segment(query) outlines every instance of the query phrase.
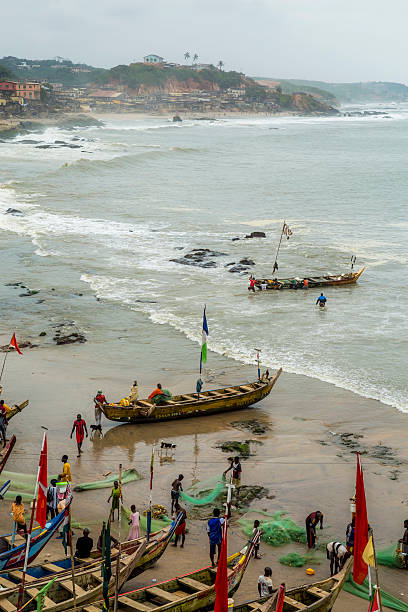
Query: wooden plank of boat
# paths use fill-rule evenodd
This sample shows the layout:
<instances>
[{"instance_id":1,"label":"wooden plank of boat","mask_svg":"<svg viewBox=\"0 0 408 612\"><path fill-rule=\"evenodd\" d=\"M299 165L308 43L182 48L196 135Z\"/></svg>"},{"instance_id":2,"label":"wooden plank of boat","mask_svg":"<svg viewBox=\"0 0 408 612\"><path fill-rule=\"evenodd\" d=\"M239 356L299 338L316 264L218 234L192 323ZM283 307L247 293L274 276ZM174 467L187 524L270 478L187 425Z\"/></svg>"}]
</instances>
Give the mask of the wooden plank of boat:
<instances>
[{"instance_id":1,"label":"wooden plank of boat","mask_svg":"<svg viewBox=\"0 0 408 612\"><path fill-rule=\"evenodd\" d=\"M291 598L292 597L286 596L284 598L284 603L287 604L296 610L304 610L308 607L307 606L301 602Z\"/></svg>"},{"instance_id":2,"label":"wooden plank of boat","mask_svg":"<svg viewBox=\"0 0 408 612\"><path fill-rule=\"evenodd\" d=\"M175 594L174 592L166 591L165 590L155 586L150 588L149 592L153 597L158 599L166 603L170 602L171 603L175 602L179 602L180 598L180 596Z\"/></svg>"},{"instance_id":3,"label":"wooden plank of boat","mask_svg":"<svg viewBox=\"0 0 408 612\"><path fill-rule=\"evenodd\" d=\"M204 584L192 578L188 577L183 577L178 579L178 582L182 585L195 590L196 591L204 591L207 589L207 585Z\"/></svg>"},{"instance_id":4,"label":"wooden plank of boat","mask_svg":"<svg viewBox=\"0 0 408 612\"><path fill-rule=\"evenodd\" d=\"M10 421L11 418L22 411L22 410L28 406L30 400L26 400L19 405L15 404L6 415L7 421Z\"/></svg>"},{"instance_id":5,"label":"wooden plank of boat","mask_svg":"<svg viewBox=\"0 0 408 612\"><path fill-rule=\"evenodd\" d=\"M52 563L45 563L40 566L45 570L49 572L56 573L60 573L66 571L65 569L58 566Z\"/></svg>"}]
</instances>

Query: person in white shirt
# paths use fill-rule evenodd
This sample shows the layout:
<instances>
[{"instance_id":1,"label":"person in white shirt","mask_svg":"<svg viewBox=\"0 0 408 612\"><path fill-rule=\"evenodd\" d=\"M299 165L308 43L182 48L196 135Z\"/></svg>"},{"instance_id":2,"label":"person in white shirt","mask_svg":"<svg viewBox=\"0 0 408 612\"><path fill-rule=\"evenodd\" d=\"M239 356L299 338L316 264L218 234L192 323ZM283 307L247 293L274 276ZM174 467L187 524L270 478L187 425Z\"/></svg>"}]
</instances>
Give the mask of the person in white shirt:
<instances>
[{"instance_id":1,"label":"person in white shirt","mask_svg":"<svg viewBox=\"0 0 408 612\"><path fill-rule=\"evenodd\" d=\"M260 597L266 597L277 591L273 589L272 574L272 569L269 567L264 567L264 575L260 575L258 579L258 591Z\"/></svg>"},{"instance_id":2,"label":"person in white shirt","mask_svg":"<svg viewBox=\"0 0 408 612\"><path fill-rule=\"evenodd\" d=\"M327 554L327 559L330 560L330 571L332 576L342 570L347 560L351 555L351 554L343 544L339 542L333 541L328 543L326 548Z\"/></svg>"}]
</instances>

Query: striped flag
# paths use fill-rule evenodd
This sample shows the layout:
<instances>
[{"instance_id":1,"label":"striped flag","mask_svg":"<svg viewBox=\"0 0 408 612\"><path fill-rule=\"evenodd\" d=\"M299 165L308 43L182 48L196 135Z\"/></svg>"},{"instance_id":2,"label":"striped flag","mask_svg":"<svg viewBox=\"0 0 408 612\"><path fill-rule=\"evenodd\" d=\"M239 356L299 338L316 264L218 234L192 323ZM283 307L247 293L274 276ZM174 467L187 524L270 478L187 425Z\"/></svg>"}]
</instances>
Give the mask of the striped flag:
<instances>
[{"instance_id":1,"label":"striped flag","mask_svg":"<svg viewBox=\"0 0 408 612\"><path fill-rule=\"evenodd\" d=\"M200 361L200 375L202 372L202 364L207 362L207 337L209 334L206 316L206 308L204 308L203 318L202 341L202 345Z\"/></svg>"},{"instance_id":2,"label":"striped flag","mask_svg":"<svg viewBox=\"0 0 408 612\"><path fill-rule=\"evenodd\" d=\"M369 612L380 612L381 608L380 607L378 591L378 588L375 588L375 594L373 599L370 603L370 605L368 611Z\"/></svg>"},{"instance_id":3,"label":"striped flag","mask_svg":"<svg viewBox=\"0 0 408 612\"><path fill-rule=\"evenodd\" d=\"M47 437L45 433L44 435L40 458L40 467L38 481L39 488L38 489L38 494L36 508L36 513L35 517L38 523L44 528L46 523L47 509Z\"/></svg>"},{"instance_id":4,"label":"striped flag","mask_svg":"<svg viewBox=\"0 0 408 612\"><path fill-rule=\"evenodd\" d=\"M286 223L284 223L282 233L287 237L285 238L289 239L291 235L292 237L293 232L292 231L288 226Z\"/></svg>"}]
</instances>

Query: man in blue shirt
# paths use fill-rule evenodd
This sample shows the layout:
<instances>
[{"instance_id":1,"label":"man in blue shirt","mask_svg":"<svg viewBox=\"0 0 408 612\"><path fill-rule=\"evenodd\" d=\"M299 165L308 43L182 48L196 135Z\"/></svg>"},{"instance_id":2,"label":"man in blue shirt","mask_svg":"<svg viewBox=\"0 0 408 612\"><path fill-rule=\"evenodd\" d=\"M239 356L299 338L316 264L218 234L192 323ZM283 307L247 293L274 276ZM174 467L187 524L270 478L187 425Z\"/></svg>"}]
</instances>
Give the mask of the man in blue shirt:
<instances>
[{"instance_id":1,"label":"man in blue shirt","mask_svg":"<svg viewBox=\"0 0 408 612\"><path fill-rule=\"evenodd\" d=\"M214 561L216 550L218 551L217 562L218 562L220 554L221 548L222 536L223 538L222 530L222 526L224 522L225 518L220 518L220 511L217 507L213 511L213 517L208 522L207 528L207 532L209 537L210 547L210 558L213 569L216 565Z\"/></svg>"},{"instance_id":2,"label":"man in blue shirt","mask_svg":"<svg viewBox=\"0 0 408 612\"><path fill-rule=\"evenodd\" d=\"M322 292L321 295L317 298L316 305L318 305L323 308L325 306L327 299Z\"/></svg>"}]
</instances>

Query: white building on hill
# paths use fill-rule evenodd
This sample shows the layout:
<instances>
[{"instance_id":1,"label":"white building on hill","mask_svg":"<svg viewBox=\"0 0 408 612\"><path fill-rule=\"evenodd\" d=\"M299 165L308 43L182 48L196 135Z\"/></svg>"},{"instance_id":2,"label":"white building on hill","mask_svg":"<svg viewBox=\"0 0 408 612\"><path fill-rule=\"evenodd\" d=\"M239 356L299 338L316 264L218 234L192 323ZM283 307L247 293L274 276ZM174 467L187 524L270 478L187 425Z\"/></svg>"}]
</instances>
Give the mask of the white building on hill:
<instances>
[{"instance_id":1,"label":"white building on hill","mask_svg":"<svg viewBox=\"0 0 408 612\"><path fill-rule=\"evenodd\" d=\"M155 54L150 54L146 56L144 56L144 62L147 63L162 63L164 62L164 58Z\"/></svg>"}]
</instances>

